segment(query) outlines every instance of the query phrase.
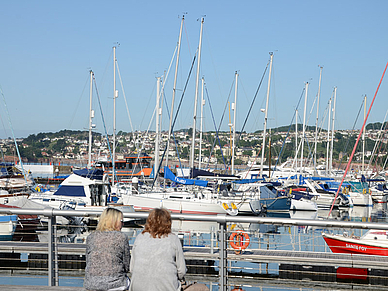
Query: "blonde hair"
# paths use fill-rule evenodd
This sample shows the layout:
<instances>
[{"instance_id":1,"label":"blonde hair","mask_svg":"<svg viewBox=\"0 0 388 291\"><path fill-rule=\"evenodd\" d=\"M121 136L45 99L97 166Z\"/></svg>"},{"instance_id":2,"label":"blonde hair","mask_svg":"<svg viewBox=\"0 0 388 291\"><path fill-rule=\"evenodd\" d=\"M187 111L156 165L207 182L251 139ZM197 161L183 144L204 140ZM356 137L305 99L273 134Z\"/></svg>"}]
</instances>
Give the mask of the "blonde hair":
<instances>
[{"instance_id":1,"label":"blonde hair","mask_svg":"<svg viewBox=\"0 0 388 291\"><path fill-rule=\"evenodd\" d=\"M158 237L159 238L163 237L168 236L169 233L171 233L171 217L170 213L167 209L163 208L155 208L150 212L146 222L145 227L142 233L149 232L152 237L154 238Z\"/></svg>"},{"instance_id":2,"label":"blonde hair","mask_svg":"<svg viewBox=\"0 0 388 291\"><path fill-rule=\"evenodd\" d=\"M123 217L123 213L119 210L114 208L106 208L102 213L99 220L96 230L99 231L108 231L121 230L121 221Z\"/></svg>"}]
</instances>

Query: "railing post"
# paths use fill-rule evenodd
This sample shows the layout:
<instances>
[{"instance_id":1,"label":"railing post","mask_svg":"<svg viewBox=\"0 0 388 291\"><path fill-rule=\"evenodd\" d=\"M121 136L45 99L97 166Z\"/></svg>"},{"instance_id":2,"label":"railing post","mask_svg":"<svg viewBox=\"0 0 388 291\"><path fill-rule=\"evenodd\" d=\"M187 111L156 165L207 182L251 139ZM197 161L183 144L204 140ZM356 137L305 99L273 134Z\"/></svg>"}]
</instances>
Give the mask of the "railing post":
<instances>
[{"instance_id":1,"label":"railing post","mask_svg":"<svg viewBox=\"0 0 388 291\"><path fill-rule=\"evenodd\" d=\"M218 225L220 225L220 250L219 269L220 290L225 291L227 290L227 241L226 222L222 222Z\"/></svg>"},{"instance_id":2,"label":"railing post","mask_svg":"<svg viewBox=\"0 0 388 291\"><path fill-rule=\"evenodd\" d=\"M52 216L48 217L48 285L50 286L54 286L58 282L56 276L57 260L55 252L55 244L54 227L56 223L56 218L55 216Z\"/></svg>"},{"instance_id":3,"label":"railing post","mask_svg":"<svg viewBox=\"0 0 388 291\"><path fill-rule=\"evenodd\" d=\"M54 231L53 235L54 241L54 256L55 274L55 286L59 286L59 275L58 256L58 242L56 238L57 238L57 229L56 216L53 216Z\"/></svg>"},{"instance_id":4,"label":"railing post","mask_svg":"<svg viewBox=\"0 0 388 291\"><path fill-rule=\"evenodd\" d=\"M215 233L214 226L211 226L211 231L210 235L211 233L210 240L210 253L213 254L214 254L214 243Z\"/></svg>"}]
</instances>

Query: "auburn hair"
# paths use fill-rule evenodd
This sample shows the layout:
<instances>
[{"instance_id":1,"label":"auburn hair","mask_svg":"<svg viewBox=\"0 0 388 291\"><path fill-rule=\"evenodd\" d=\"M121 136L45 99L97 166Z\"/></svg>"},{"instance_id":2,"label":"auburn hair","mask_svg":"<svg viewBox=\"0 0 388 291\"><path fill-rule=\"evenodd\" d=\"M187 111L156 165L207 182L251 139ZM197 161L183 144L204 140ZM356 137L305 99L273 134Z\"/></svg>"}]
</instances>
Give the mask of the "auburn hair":
<instances>
[{"instance_id":1,"label":"auburn hair","mask_svg":"<svg viewBox=\"0 0 388 291\"><path fill-rule=\"evenodd\" d=\"M170 213L167 209L163 208L155 208L150 212L146 222L144 230L141 232L144 233L149 232L152 237L155 238L159 238L168 236L169 233L171 233L171 217Z\"/></svg>"},{"instance_id":2,"label":"auburn hair","mask_svg":"<svg viewBox=\"0 0 388 291\"><path fill-rule=\"evenodd\" d=\"M123 213L119 210L114 208L108 207L102 213L99 220L96 230L99 231L120 231L121 229L121 221L123 218Z\"/></svg>"}]
</instances>

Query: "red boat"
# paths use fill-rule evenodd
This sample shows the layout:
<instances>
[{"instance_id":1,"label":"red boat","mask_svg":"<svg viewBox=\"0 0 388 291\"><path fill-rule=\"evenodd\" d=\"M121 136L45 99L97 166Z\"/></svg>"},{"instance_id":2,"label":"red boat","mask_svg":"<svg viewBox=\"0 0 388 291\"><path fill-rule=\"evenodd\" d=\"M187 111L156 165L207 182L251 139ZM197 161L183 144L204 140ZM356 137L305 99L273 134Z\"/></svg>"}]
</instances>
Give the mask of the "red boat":
<instances>
[{"instance_id":1,"label":"red boat","mask_svg":"<svg viewBox=\"0 0 388 291\"><path fill-rule=\"evenodd\" d=\"M346 232L342 235L334 235L322 233L323 238L333 253L345 253L358 254L369 255L388 256L388 231L384 230L375 230L371 229L361 237L349 236Z\"/></svg>"}]
</instances>

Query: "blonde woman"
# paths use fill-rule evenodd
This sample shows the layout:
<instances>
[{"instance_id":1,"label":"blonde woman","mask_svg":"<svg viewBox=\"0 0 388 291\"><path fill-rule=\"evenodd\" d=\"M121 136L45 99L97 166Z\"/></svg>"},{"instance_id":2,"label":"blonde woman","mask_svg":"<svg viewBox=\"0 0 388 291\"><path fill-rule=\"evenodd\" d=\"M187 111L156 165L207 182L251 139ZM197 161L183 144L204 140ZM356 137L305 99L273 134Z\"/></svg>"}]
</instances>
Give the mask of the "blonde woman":
<instances>
[{"instance_id":1,"label":"blonde woman","mask_svg":"<svg viewBox=\"0 0 388 291\"><path fill-rule=\"evenodd\" d=\"M123 215L121 211L114 208L106 208L101 215L96 230L87 237L86 244L86 263L84 284L85 290L104 291L111 291L128 290L130 281L127 275L129 270L130 254L129 244L127 236L121 232L123 221Z\"/></svg>"}]
</instances>

